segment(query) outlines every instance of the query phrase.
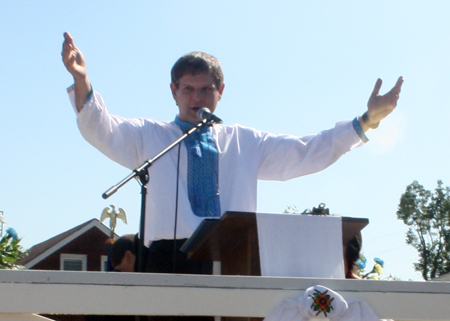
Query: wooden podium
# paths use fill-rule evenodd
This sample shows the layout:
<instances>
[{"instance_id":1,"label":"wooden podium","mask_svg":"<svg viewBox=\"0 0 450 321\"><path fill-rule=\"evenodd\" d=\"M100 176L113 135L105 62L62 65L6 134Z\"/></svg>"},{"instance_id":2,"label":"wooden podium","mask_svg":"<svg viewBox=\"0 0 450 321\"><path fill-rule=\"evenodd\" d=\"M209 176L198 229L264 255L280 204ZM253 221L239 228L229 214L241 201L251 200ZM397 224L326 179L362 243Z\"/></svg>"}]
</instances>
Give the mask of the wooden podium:
<instances>
[{"instance_id":1,"label":"wooden podium","mask_svg":"<svg viewBox=\"0 0 450 321\"><path fill-rule=\"evenodd\" d=\"M240 212L227 212L218 219L205 219L200 225L191 237L183 246L181 250L188 253L188 258L194 260L221 261L221 275L239 275L260 276L261 274L256 213ZM342 217L342 233L343 237L342 244L345 245L365 227L370 222L365 218L360 218Z\"/></svg>"}]
</instances>

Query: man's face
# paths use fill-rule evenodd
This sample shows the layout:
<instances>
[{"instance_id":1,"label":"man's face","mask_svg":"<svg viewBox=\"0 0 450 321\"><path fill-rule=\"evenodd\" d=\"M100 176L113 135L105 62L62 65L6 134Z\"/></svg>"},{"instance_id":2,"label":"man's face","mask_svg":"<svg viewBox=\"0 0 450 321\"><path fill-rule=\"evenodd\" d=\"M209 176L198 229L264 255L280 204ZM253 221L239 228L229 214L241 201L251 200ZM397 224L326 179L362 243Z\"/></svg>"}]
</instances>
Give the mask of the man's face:
<instances>
[{"instance_id":1,"label":"man's face","mask_svg":"<svg viewBox=\"0 0 450 321\"><path fill-rule=\"evenodd\" d=\"M134 268L136 257L131 251L127 250L125 253L123 258L121 262L117 265L113 267L115 271L126 272L134 272Z\"/></svg>"},{"instance_id":2,"label":"man's face","mask_svg":"<svg viewBox=\"0 0 450 321\"><path fill-rule=\"evenodd\" d=\"M198 109L205 107L214 113L218 102L221 98L224 88L224 84L219 88L216 87L213 77L209 72L195 75L187 74L180 78L177 86L173 83L170 85L173 97L177 103L179 109L179 113L178 117L182 120L189 123L194 124L198 124L197 113Z\"/></svg>"}]
</instances>

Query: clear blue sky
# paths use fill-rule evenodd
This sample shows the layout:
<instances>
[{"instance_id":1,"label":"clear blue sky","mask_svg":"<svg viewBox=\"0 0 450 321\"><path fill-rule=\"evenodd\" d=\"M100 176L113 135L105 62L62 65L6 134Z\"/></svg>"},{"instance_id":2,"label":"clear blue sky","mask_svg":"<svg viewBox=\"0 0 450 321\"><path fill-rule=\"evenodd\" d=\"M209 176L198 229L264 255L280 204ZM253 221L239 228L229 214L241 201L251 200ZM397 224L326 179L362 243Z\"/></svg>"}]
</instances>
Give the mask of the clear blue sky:
<instances>
[{"instance_id":1,"label":"clear blue sky","mask_svg":"<svg viewBox=\"0 0 450 321\"><path fill-rule=\"evenodd\" d=\"M112 203L126 210L130 222L117 228L119 235L138 231L139 203L139 185L133 181L107 201L100 198L103 192L129 174L128 170L112 162L84 141L76 128L75 117L64 90L73 81L62 65L60 54L63 31L69 31L86 56L90 78L95 89L101 92L111 112L127 117L142 116L171 121L177 112L169 90L169 71L176 59L185 53L198 50L213 54L222 61L226 86L223 98L216 112L228 124L239 123L275 133L310 134L333 126L336 121L351 119L365 111L367 100L378 77L384 78L383 93L393 86L398 76L404 76L405 81L397 110L375 131L369 131L369 143L343 157L335 164L323 172L287 182L261 182L259 186L258 212L280 213L289 205L296 205L301 211L325 202L333 214L369 218L370 224L363 232L365 253L369 260L378 256L386 262L385 276L392 274L405 280L421 278L413 270L412 263L418 259L415 250L404 243L406 226L395 218L399 200L406 186L416 179L428 189L434 189L439 178L450 185L448 120L450 116L448 93L450 64L449 57L450 3L438 1L239 1L3 1L0 5L0 90L1 94L0 123L0 210L4 212L8 227L16 228L26 248L93 218L98 218L105 207Z\"/></svg>"}]
</instances>

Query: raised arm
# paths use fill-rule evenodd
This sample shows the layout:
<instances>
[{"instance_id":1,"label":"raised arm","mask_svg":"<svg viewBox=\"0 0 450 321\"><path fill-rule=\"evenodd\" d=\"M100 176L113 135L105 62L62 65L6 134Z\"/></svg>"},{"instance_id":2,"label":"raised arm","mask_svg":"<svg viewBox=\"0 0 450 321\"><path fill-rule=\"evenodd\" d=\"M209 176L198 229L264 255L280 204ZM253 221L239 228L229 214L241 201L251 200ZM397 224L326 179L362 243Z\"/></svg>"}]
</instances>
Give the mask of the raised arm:
<instances>
[{"instance_id":1,"label":"raised arm","mask_svg":"<svg viewBox=\"0 0 450 321\"><path fill-rule=\"evenodd\" d=\"M91 91L91 86L87 74L86 65L84 57L81 51L76 47L70 34L66 32L64 35L64 40L61 53L63 62L65 66L69 73L73 76L74 80L75 90L75 96L76 106L79 113L83 105L86 101Z\"/></svg>"},{"instance_id":2,"label":"raised arm","mask_svg":"<svg viewBox=\"0 0 450 321\"><path fill-rule=\"evenodd\" d=\"M382 120L394 110L397 104L403 81L403 77L399 77L395 85L389 92L384 95L378 95L382 84L382 80L380 79L377 80L373 91L369 99L368 104L368 110L360 117L358 119L362 129L365 132L370 128L374 129L378 127L380 121Z\"/></svg>"}]
</instances>

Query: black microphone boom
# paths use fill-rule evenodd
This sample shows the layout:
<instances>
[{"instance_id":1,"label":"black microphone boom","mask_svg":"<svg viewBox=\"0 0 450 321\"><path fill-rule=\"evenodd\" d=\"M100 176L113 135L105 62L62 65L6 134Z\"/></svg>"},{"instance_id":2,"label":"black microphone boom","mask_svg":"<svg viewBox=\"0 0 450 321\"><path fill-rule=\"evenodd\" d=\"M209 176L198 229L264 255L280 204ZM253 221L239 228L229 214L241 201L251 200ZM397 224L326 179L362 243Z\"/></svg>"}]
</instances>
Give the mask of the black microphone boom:
<instances>
[{"instance_id":1,"label":"black microphone boom","mask_svg":"<svg viewBox=\"0 0 450 321\"><path fill-rule=\"evenodd\" d=\"M218 117L212 113L211 113L209 109L205 107L201 108L197 111L197 117L199 121L203 121L205 119L209 122L220 124L224 122Z\"/></svg>"}]
</instances>

